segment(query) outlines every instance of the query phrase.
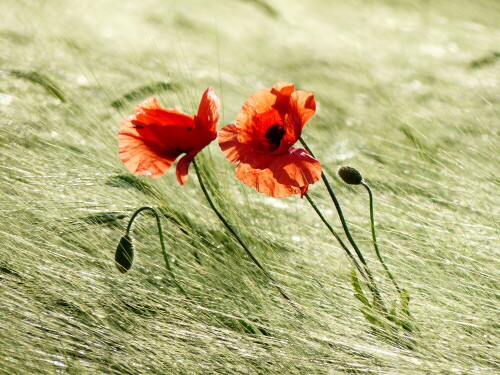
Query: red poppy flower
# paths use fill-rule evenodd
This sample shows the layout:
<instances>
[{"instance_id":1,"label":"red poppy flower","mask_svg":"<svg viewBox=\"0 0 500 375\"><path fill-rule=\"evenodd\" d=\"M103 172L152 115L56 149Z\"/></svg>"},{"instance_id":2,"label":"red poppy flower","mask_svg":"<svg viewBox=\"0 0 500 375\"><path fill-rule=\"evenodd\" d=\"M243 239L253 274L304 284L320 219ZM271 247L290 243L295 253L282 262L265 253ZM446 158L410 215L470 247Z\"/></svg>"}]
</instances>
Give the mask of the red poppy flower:
<instances>
[{"instance_id":1,"label":"red poppy flower","mask_svg":"<svg viewBox=\"0 0 500 375\"><path fill-rule=\"evenodd\" d=\"M219 131L219 144L227 159L234 163L239 163L236 169L236 176L244 183L249 186L254 187L260 192L274 197L281 198L300 193L302 197L308 191L308 185L316 182L321 178L322 169L319 161L312 157L306 150L292 147L300 137L302 129L306 123L315 113L316 105L313 92L294 91L294 84L279 82L274 85L272 89L261 90L252 95L244 105L234 124L227 125Z\"/></svg>"},{"instance_id":2,"label":"red poppy flower","mask_svg":"<svg viewBox=\"0 0 500 375\"><path fill-rule=\"evenodd\" d=\"M163 109L155 97L148 98L135 108L133 114L127 118L121 123L118 134L119 151L120 157L127 168L135 175L145 175L155 178L162 176L172 165L179 155L185 154L177 163L176 172L178 183L184 185L188 179L188 169L195 156L217 136L217 124L219 117L220 102L212 89L208 88L202 96L197 115L189 115L173 109Z\"/></svg>"}]
</instances>

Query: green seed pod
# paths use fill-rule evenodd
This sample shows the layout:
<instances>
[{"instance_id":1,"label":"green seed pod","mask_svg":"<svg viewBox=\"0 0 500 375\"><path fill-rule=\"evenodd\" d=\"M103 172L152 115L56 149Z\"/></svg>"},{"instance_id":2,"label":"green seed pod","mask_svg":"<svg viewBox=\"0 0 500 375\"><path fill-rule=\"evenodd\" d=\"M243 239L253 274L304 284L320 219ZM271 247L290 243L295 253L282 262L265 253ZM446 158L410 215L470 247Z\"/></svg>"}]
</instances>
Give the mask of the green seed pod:
<instances>
[{"instance_id":1,"label":"green seed pod","mask_svg":"<svg viewBox=\"0 0 500 375\"><path fill-rule=\"evenodd\" d=\"M117 247L115 254L115 259L116 265L119 271L123 273L127 272L131 267L133 262L134 254L134 250L132 242L132 238L127 234L122 236Z\"/></svg>"},{"instance_id":2,"label":"green seed pod","mask_svg":"<svg viewBox=\"0 0 500 375\"><path fill-rule=\"evenodd\" d=\"M338 174L339 176L345 183L353 185L360 185L363 180L362 176L358 170L352 167L348 166L341 166L338 170Z\"/></svg>"}]
</instances>

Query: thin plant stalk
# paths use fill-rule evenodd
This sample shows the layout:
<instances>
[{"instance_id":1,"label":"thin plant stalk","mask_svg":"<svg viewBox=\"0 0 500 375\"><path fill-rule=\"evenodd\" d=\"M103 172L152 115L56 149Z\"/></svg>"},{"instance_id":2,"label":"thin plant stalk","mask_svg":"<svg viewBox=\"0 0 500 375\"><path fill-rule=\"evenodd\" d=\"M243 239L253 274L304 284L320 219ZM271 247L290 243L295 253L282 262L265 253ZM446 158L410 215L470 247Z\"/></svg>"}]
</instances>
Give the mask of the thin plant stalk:
<instances>
[{"instance_id":1,"label":"thin plant stalk","mask_svg":"<svg viewBox=\"0 0 500 375\"><path fill-rule=\"evenodd\" d=\"M282 296L284 298L298 311L299 311L297 307L290 297L289 297L279 285L258 260L229 223L217 208L212 200L204 183L198 166L196 160L193 160L193 164L197 175L200 186L211 208L226 228L233 236L240 245L251 259L261 271L272 283L278 290Z\"/></svg>"},{"instance_id":2,"label":"thin plant stalk","mask_svg":"<svg viewBox=\"0 0 500 375\"><path fill-rule=\"evenodd\" d=\"M393 283L395 287L399 294L402 293L394 277L385 263L380 253L376 236L376 233L374 221L374 212L373 195L371 190L368 184L364 181L360 182L366 189L369 195L370 215L371 228L373 243L377 257L383 266L388 276Z\"/></svg>"},{"instance_id":3,"label":"thin plant stalk","mask_svg":"<svg viewBox=\"0 0 500 375\"><path fill-rule=\"evenodd\" d=\"M350 243L353 247L358 257L365 267L367 264L359 248L355 242L352 236L348 227L341 208L339 203L328 179L323 171L321 176L323 181L334 204L341 222L344 231ZM299 139L304 148L314 157L315 157L313 153L301 136Z\"/></svg>"},{"instance_id":4,"label":"thin plant stalk","mask_svg":"<svg viewBox=\"0 0 500 375\"><path fill-rule=\"evenodd\" d=\"M129 235L134 221L139 214L144 211L147 210L151 211L155 217L158 229L160 239L161 249L167 271L177 288L187 297L187 294L183 287L179 284L176 278L170 263L169 257L166 250L161 222L160 217L156 209L152 207L147 206L143 206L136 210L130 219L126 231L126 235Z\"/></svg>"},{"instance_id":5,"label":"thin plant stalk","mask_svg":"<svg viewBox=\"0 0 500 375\"><path fill-rule=\"evenodd\" d=\"M311 205L322 221L337 240L354 264L362 276L366 279L368 279L362 268L352 253L336 232L329 223L324 216L312 199L309 194L306 193L305 196L308 201Z\"/></svg>"},{"instance_id":6,"label":"thin plant stalk","mask_svg":"<svg viewBox=\"0 0 500 375\"><path fill-rule=\"evenodd\" d=\"M341 222L344 231L350 243L354 249L359 259L363 265L363 267L370 281L369 285L374 294L375 298L378 302L379 306L383 309L384 307L381 295L377 287L373 276L361 251L354 240L352 236L348 227L338 200L328 179L323 171L321 176L327 190L334 204ZM299 140L304 148L315 158L314 154L302 137L299 137Z\"/></svg>"},{"instance_id":7,"label":"thin plant stalk","mask_svg":"<svg viewBox=\"0 0 500 375\"><path fill-rule=\"evenodd\" d=\"M232 315L226 314L222 312L204 307L191 298L182 287L176 280L173 270L171 266L164 242L163 232L159 215L156 209L148 206L144 206L136 210L129 221L126 231L125 235L129 235L131 231L132 225L136 217L143 211L147 210L151 210L155 216L158 227L161 244L162 252L168 272L176 285L180 291L184 294L188 301L192 302L194 306L202 311L206 316L210 317L210 314L214 314L223 316L227 318L233 319L239 322L245 322L245 319ZM254 322L250 322L254 324Z\"/></svg>"}]
</instances>

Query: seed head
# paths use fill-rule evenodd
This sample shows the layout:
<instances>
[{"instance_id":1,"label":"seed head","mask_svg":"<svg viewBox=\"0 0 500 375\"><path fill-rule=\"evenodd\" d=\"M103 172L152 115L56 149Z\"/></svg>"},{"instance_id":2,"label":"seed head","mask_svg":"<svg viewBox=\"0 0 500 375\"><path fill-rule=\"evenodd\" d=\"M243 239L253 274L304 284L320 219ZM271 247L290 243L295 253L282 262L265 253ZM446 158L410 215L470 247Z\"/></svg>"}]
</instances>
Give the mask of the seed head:
<instances>
[{"instance_id":1,"label":"seed head","mask_svg":"<svg viewBox=\"0 0 500 375\"><path fill-rule=\"evenodd\" d=\"M339 176L345 183L353 185L359 185L363 181L363 177L362 176L358 170L352 167L348 166L341 166L338 170L338 174Z\"/></svg>"},{"instance_id":2,"label":"seed head","mask_svg":"<svg viewBox=\"0 0 500 375\"><path fill-rule=\"evenodd\" d=\"M117 268L120 272L125 273L131 268L133 262L134 254L134 250L132 242L132 238L127 234L122 236L117 247L115 254L115 260Z\"/></svg>"}]
</instances>

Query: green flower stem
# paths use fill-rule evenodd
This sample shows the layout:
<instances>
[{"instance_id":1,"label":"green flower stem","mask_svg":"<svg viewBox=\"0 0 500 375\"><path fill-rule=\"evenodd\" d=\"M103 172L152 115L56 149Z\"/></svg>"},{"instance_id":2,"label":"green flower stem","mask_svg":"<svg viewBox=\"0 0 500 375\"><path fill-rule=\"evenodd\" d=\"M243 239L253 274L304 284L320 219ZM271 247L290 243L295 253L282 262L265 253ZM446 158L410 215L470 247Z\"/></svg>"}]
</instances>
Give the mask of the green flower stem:
<instances>
[{"instance_id":1,"label":"green flower stem","mask_svg":"<svg viewBox=\"0 0 500 375\"><path fill-rule=\"evenodd\" d=\"M308 201L311 205L322 221L337 240L342 247L350 258L362 276L367 280L367 277L362 268L352 253L339 236L326 219L322 213L316 205L310 196L306 192L305 196Z\"/></svg>"},{"instance_id":2,"label":"green flower stem","mask_svg":"<svg viewBox=\"0 0 500 375\"><path fill-rule=\"evenodd\" d=\"M371 229L373 242L376 254L378 258L395 287L399 294L403 293L402 292L397 283L394 277L385 263L380 253L376 236L376 232L375 228L374 219L373 195L368 184L364 181L360 182L366 189L369 195L370 213Z\"/></svg>"},{"instance_id":3,"label":"green flower stem","mask_svg":"<svg viewBox=\"0 0 500 375\"><path fill-rule=\"evenodd\" d=\"M353 247L361 262L362 262L366 267L367 263L362 254L359 248L355 242L350 232L343 214L339 203L328 179L326 175L322 171L322 179L325 185L334 204L340 218L343 229L350 243ZM305 142L301 136L299 139L304 148L314 157L315 157L311 150Z\"/></svg>"},{"instance_id":4,"label":"green flower stem","mask_svg":"<svg viewBox=\"0 0 500 375\"><path fill-rule=\"evenodd\" d=\"M256 265L262 272L273 284L278 290L283 297L297 310L299 310L295 304L274 279L265 269L250 250L228 222L216 207L213 202L208 192L204 183L198 166L196 160L193 160L193 164L202 190L210 206L214 212L227 229L234 237L247 254Z\"/></svg>"},{"instance_id":5,"label":"green flower stem","mask_svg":"<svg viewBox=\"0 0 500 375\"><path fill-rule=\"evenodd\" d=\"M365 271L370 281L369 286L372 291L379 306L383 309L383 302L381 296L379 292L372 274L359 248L353 238L348 227L341 208L331 185L327 177L323 171L321 176L323 181L334 204L341 222L344 231L350 243L354 249L358 257L363 265ZM313 152L308 146L302 137L299 137L299 140L304 148L311 154L311 156L315 157Z\"/></svg>"},{"instance_id":6,"label":"green flower stem","mask_svg":"<svg viewBox=\"0 0 500 375\"><path fill-rule=\"evenodd\" d=\"M183 287L178 283L176 278L173 272L165 246L163 232L160 217L156 209L152 207L147 206L143 206L135 211L129 221L126 231L126 235L129 235L130 231L131 231L132 225L137 216L142 212L146 210L150 210L155 216L159 234L162 253L167 271L177 288L187 297L187 294Z\"/></svg>"}]
</instances>

